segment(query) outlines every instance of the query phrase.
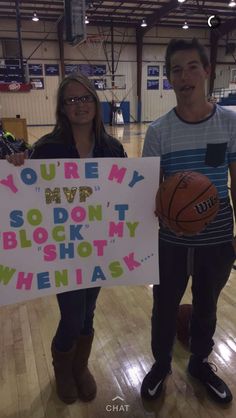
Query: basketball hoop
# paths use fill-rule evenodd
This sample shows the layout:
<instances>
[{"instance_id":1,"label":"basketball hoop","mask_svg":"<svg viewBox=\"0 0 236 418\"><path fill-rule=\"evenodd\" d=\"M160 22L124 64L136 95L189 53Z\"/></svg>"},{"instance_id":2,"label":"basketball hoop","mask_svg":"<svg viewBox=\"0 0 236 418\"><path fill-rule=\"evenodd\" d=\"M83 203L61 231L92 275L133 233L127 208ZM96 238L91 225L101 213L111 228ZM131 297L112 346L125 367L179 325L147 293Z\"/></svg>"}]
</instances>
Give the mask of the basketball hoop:
<instances>
[{"instance_id":1,"label":"basketball hoop","mask_svg":"<svg viewBox=\"0 0 236 418\"><path fill-rule=\"evenodd\" d=\"M122 89L126 89L126 84L125 75L121 75L115 74L113 76L111 75L106 75L106 80L107 90L111 90L113 91Z\"/></svg>"},{"instance_id":2,"label":"basketball hoop","mask_svg":"<svg viewBox=\"0 0 236 418\"><path fill-rule=\"evenodd\" d=\"M103 42L104 44L105 39L103 36L99 35L87 35L87 37L83 44L84 45L89 49L95 51L93 50L100 51L101 51L103 47Z\"/></svg>"}]
</instances>

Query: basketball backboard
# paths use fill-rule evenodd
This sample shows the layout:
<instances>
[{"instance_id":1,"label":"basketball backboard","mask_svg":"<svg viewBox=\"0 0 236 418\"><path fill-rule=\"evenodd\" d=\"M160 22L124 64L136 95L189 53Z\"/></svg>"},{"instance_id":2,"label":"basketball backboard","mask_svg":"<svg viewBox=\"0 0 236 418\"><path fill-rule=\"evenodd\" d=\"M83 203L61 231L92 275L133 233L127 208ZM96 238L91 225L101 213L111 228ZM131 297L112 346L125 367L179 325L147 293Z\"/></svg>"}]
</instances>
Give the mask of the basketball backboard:
<instances>
[{"instance_id":1,"label":"basketball backboard","mask_svg":"<svg viewBox=\"0 0 236 418\"><path fill-rule=\"evenodd\" d=\"M66 41L74 46L78 45L86 39L85 18L85 0L67 0L64 2L65 6L65 27Z\"/></svg>"}]
</instances>

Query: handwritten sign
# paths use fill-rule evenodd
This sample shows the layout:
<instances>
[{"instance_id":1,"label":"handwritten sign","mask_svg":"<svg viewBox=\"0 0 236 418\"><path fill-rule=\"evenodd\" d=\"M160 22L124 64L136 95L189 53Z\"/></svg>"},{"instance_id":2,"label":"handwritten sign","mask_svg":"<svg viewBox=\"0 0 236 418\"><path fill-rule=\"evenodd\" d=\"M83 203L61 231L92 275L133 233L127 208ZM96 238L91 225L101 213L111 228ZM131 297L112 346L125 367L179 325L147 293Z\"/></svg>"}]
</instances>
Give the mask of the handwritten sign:
<instances>
[{"instance_id":1,"label":"handwritten sign","mask_svg":"<svg viewBox=\"0 0 236 418\"><path fill-rule=\"evenodd\" d=\"M154 214L155 197L159 182L159 169L160 165L158 156L149 158L121 159L39 160L28 160L22 167L16 167L3 160L0 165L0 197L1 201L0 222L0 305L8 304L56 293L97 286L135 285L153 283L158 283L158 223Z\"/></svg>"}]
</instances>

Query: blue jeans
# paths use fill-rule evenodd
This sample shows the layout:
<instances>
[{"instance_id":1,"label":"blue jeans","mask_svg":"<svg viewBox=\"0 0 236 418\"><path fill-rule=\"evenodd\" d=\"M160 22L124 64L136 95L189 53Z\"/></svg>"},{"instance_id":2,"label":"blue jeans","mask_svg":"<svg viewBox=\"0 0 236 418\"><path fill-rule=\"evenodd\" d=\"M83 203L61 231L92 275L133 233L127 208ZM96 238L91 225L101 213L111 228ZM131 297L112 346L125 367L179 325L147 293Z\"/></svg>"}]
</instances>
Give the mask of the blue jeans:
<instances>
[{"instance_id":1,"label":"blue jeans","mask_svg":"<svg viewBox=\"0 0 236 418\"><path fill-rule=\"evenodd\" d=\"M214 246L189 248L187 247L174 245L160 241L159 255L160 261L160 285L154 285L153 290L152 333L152 350L155 360L166 370L170 365L172 354L172 350L175 338L178 307L187 286L190 274L189 269L189 254L191 254L192 296L193 311L191 325L191 352L195 355L203 358L208 356L211 352L214 344L213 337L216 326L216 314L218 298L222 289L228 280L235 257L233 246L229 243Z\"/></svg>"},{"instance_id":2,"label":"blue jeans","mask_svg":"<svg viewBox=\"0 0 236 418\"><path fill-rule=\"evenodd\" d=\"M57 294L57 298L61 315L61 317L54 339L55 346L60 351L67 351L73 346L77 339L81 334L86 335L91 335L93 331L93 323L94 313L96 306L96 301L101 287L92 288L79 290Z\"/></svg>"}]
</instances>

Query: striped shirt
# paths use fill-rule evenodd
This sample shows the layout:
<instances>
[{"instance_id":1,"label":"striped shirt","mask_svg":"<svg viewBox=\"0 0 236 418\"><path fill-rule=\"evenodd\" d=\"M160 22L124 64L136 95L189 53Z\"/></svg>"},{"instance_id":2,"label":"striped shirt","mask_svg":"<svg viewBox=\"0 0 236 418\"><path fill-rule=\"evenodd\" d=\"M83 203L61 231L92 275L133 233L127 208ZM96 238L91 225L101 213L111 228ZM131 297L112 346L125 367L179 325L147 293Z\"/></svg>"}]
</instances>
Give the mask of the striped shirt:
<instances>
[{"instance_id":1,"label":"striped shirt","mask_svg":"<svg viewBox=\"0 0 236 418\"><path fill-rule=\"evenodd\" d=\"M150 124L146 134L142 155L145 157L152 156L161 156L161 167L164 173L164 178L181 171L195 171L207 175L217 188L220 200L220 208L216 217L207 227L203 232L193 236L177 236L168 229L160 226L160 238L165 241L176 244L190 246L195 246L216 245L232 241L233 231L233 216L228 193L228 169L230 163L236 161L236 113L220 106L216 105L210 116L199 122L186 122L179 117L174 109Z\"/></svg>"}]
</instances>

